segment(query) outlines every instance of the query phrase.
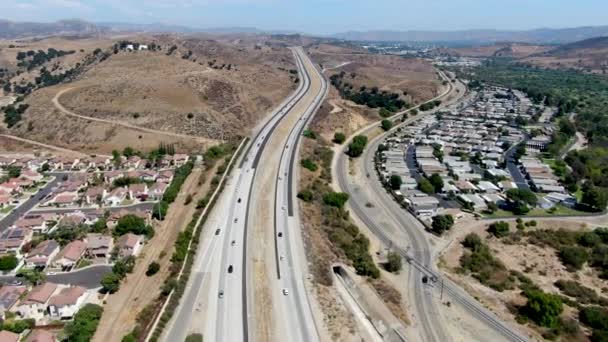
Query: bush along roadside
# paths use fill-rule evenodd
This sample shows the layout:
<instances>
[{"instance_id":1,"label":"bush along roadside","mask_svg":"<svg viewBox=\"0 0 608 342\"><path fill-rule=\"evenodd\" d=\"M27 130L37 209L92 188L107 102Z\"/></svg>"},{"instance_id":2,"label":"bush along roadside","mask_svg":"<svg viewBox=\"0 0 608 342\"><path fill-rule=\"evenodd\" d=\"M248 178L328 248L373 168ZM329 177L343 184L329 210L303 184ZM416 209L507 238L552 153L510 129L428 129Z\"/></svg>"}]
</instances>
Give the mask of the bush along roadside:
<instances>
[{"instance_id":1,"label":"bush along roadside","mask_svg":"<svg viewBox=\"0 0 608 342\"><path fill-rule=\"evenodd\" d=\"M190 161L185 164L177 168L175 172L174 177L171 183L167 188L164 193L161 201L154 206L152 214L153 218L158 220L162 220L166 217L169 205L174 202L183 184L192 171L194 165L192 161Z\"/></svg>"},{"instance_id":2,"label":"bush along roadside","mask_svg":"<svg viewBox=\"0 0 608 342\"><path fill-rule=\"evenodd\" d=\"M225 177L232 169L248 139L243 139L224 172L222 179L217 182L210 182L211 186L206 197L210 199L204 208L198 208L184 231L180 233L175 243L175 248L171 258L170 273L164 281L161 291L156 301L143 309L137 316L137 325L131 333L125 336L125 338L140 340L158 341L166 325L170 321L178 306L188 281L194 260L195 253L203 226L220 193L225 185Z\"/></svg>"}]
</instances>

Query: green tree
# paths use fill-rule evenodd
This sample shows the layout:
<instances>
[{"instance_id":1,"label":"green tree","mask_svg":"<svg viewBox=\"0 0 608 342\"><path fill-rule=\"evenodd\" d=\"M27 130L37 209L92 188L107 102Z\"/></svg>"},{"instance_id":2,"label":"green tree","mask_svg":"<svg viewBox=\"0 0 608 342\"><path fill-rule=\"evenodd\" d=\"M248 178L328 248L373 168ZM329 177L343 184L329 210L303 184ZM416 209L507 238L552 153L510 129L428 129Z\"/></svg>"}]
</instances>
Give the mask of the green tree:
<instances>
[{"instance_id":1,"label":"green tree","mask_svg":"<svg viewBox=\"0 0 608 342\"><path fill-rule=\"evenodd\" d=\"M489 202L487 205L487 209L489 213L495 213L498 209L498 208L497 204L493 202Z\"/></svg>"},{"instance_id":2,"label":"green tree","mask_svg":"<svg viewBox=\"0 0 608 342\"><path fill-rule=\"evenodd\" d=\"M66 336L66 340L72 342L86 342L91 340L96 330L103 312L103 308L101 306L94 304L85 304L74 316L73 321L66 324L64 330Z\"/></svg>"},{"instance_id":3,"label":"green tree","mask_svg":"<svg viewBox=\"0 0 608 342\"><path fill-rule=\"evenodd\" d=\"M105 274L101 280L102 290L103 292L110 293L110 294L114 293L119 290L121 278L117 273L111 272L106 274Z\"/></svg>"},{"instance_id":4,"label":"green tree","mask_svg":"<svg viewBox=\"0 0 608 342\"><path fill-rule=\"evenodd\" d=\"M391 189L395 190L399 190L403 182L402 181L401 177L398 175L392 175L390 178L390 183Z\"/></svg>"},{"instance_id":5,"label":"green tree","mask_svg":"<svg viewBox=\"0 0 608 342\"><path fill-rule=\"evenodd\" d=\"M483 244L481 238L476 234L474 233L470 233L465 236L465 238L462 243L465 248L468 248L472 250L476 250L477 249Z\"/></svg>"},{"instance_id":6,"label":"green tree","mask_svg":"<svg viewBox=\"0 0 608 342\"><path fill-rule=\"evenodd\" d=\"M385 119L386 120L382 120L381 125L382 129L386 131L390 130L393 126L393 122L391 120Z\"/></svg>"},{"instance_id":7,"label":"green tree","mask_svg":"<svg viewBox=\"0 0 608 342\"><path fill-rule=\"evenodd\" d=\"M431 182L426 178L421 178L418 183L418 188L419 190L428 194L430 194L434 193L435 188Z\"/></svg>"},{"instance_id":8,"label":"green tree","mask_svg":"<svg viewBox=\"0 0 608 342\"><path fill-rule=\"evenodd\" d=\"M125 147L123 151L123 155L128 158L136 154L136 151L132 148L128 146L126 147Z\"/></svg>"},{"instance_id":9,"label":"green tree","mask_svg":"<svg viewBox=\"0 0 608 342\"><path fill-rule=\"evenodd\" d=\"M452 215L448 214L446 215L437 215L432 218L432 230L436 233L440 235L444 233L446 231L450 229L451 229L454 224L454 220Z\"/></svg>"},{"instance_id":10,"label":"green tree","mask_svg":"<svg viewBox=\"0 0 608 342\"><path fill-rule=\"evenodd\" d=\"M588 186L583 191L583 195L581 201L582 203L599 210L604 210L608 203L608 195L606 191L594 186Z\"/></svg>"},{"instance_id":11,"label":"green tree","mask_svg":"<svg viewBox=\"0 0 608 342\"><path fill-rule=\"evenodd\" d=\"M313 198L314 198L313 194L310 190L306 189L302 190L297 194L297 197L305 202L312 202Z\"/></svg>"},{"instance_id":12,"label":"green tree","mask_svg":"<svg viewBox=\"0 0 608 342\"><path fill-rule=\"evenodd\" d=\"M489 233L497 237L503 237L509 234L509 224L506 222L502 221L498 221L490 224L487 230Z\"/></svg>"},{"instance_id":13,"label":"green tree","mask_svg":"<svg viewBox=\"0 0 608 342\"><path fill-rule=\"evenodd\" d=\"M359 135L354 137L352 141L348 146L348 151L347 153L350 157L355 158L360 156L363 152L368 141L367 136Z\"/></svg>"},{"instance_id":14,"label":"green tree","mask_svg":"<svg viewBox=\"0 0 608 342\"><path fill-rule=\"evenodd\" d=\"M339 144L343 144L346 139L346 137L344 133L340 132L335 132L334 135L333 142Z\"/></svg>"},{"instance_id":15,"label":"green tree","mask_svg":"<svg viewBox=\"0 0 608 342\"><path fill-rule=\"evenodd\" d=\"M323 201L326 205L338 208L343 208L349 197L350 196L346 193L338 192L328 192L330 193L326 193L323 197Z\"/></svg>"},{"instance_id":16,"label":"green tree","mask_svg":"<svg viewBox=\"0 0 608 342\"><path fill-rule=\"evenodd\" d=\"M163 220L166 216L168 211L169 205L168 203L164 201L160 201L153 206L152 217L155 219L159 220Z\"/></svg>"},{"instance_id":17,"label":"green tree","mask_svg":"<svg viewBox=\"0 0 608 342\"><path fill-rule=\"evenodd\" d=\"M579 312L579 318L582 323L594 329L608 331L608 309L596 306L583 307Z\"/></svg>"},{"instance_id":18,"label":"green tree","mask_svg":"<svg viewBox=\"0 0 608 342\"><path fill-rule=\"evenodd\" d=\"M442 191L444 184L443 180L439 174L435 173L430 176L429 181L432 185L435 193L439 193Z\"/></svg>"},{"instance_id":19,"label":"green tree","mask_svg":"<svg viewBox=\"0 0 608 342\"><path fill-rule=\"evenodd\" d=\"M119 236L123 235L130 232L137 235L145 235L151 237L154 232L151 226L147 225L144 219L133 214L129 214L120 218L115 228L114 229L114 233Z\"/></svg>"},{"instance_id":20,"label":"green tree","mask_svg":"<svg viewBox=\"0 0 608 342\"><path fill-rule=\"evenodd\" d=\"M29 283L34 285L38 285L44 282L46 278L46 275L40 271L36 269L23 269L19 271L17 275L24 278Z\"/></svg>"},{"instance_id":21,"label":"green tree","mask_svg":"<svg viewBox=\"0 0 608 342\"><path fill-rule=\"evenodd\" d=\"M522 201L532 206L533 206L537 205L538 201L538 200L535 194L531 191L527 189L523 189L516 188L512 189L509 189L506 194L507 194L507 198L512 201Z\"/></svg>"},{"instance_id":22,"label":"green tree","mask_svg":"<svg viewBox=\"0 0 608 342\"><path fill-rule=\"evenodd\" d=\"M525 293L525 294L528 299L527 303L523 309L524 314L540 326L553 327L558 323L558 318L563 310L563 305L559 296L546 293L540 290L532 290Z\"/></svg>"},{"instance_id":23,"label":"green tree","mask_svg":"<svg viewBox=\"0 0 608 342\"><path fill-rule=\"evenodd\" d=\"M160 269L160 264L156 262L153 262L149 264L146 272L146 276L151 276L157 273Z\"/></svg>"},{"instance_id":24,"label":"green tree","mask_svg":"<svg viewBox=\"0 0 608 342\"><path fill-rule=\"evenodd\" d=\"M14 269L15 269L19 262L16 256L15 256L11 254L9 255L1 256L0 259L0 271L10 271Z\"/></svg>"}]
</instances>

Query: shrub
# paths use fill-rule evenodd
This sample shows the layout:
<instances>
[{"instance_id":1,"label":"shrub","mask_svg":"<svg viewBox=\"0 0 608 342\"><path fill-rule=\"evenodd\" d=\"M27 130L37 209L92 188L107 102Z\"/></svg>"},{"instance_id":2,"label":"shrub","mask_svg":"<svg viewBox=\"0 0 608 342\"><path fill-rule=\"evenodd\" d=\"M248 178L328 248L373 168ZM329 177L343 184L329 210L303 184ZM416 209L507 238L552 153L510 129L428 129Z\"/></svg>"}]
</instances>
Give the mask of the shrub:
<instances>
[{"instance_id":1,"label":"shrub","mask_svg":"<svg viewBox=\"0 0 608 342\"><path fill-rule=\"evenodd\" d=\"M330 193L326 193L323 197L323 202L327 205L333 207L339 208L341 209L347 201L349 197L349 195L345 193L339 192L328 192Z\"/></svg>"},{"instance_id":2,"label":"shrub","mask_svg":"<svg viewBox=\"0 0 608 342\"><path fill-rule=\"evenodd\" d=\"M385 269L389 272L399 272L402 268L402 260L401 255L393 251L392 251L388 253L387 258L387 262L385 265Z\"/></svg>"},{"instance_id":3,"label":"shrub","mask_svg":"<svg viewBox=\"0 0 608 342\"><path fill-rule=\"evenodd\" d=\"M589 254L585 248L578 246L563 246L559 252L559 256L563 264L570 270L580 270L584 264L588 261L590 257Z\"/></svg>"},{"instance_id":4,"label":"shrub","mask_svg":"<svg viewBox=\"0 0 608 342\"><path fill-rule=\"evenodd\" d=\"M203 336L200 334L191 334L186 337L185 342L203 342Z\"/></svg>"},{"instance_id":5,"label":"shrub","mask_svg":"<svg viewBox=\"0 0 608 342\"><path fill-rule=\"evenodd\" d=\"M304 137L312 139L316 139L316 133L314 131L307 129L308 130L304 130L303 135Z\"/></svg>"},{"instance_id":6,"label":"shrub","mask_svg":"<svg viewBox=\"0 0 608 342\"><path fill-rule=\"evenodd\" d=\"M344 133L340 132L335 132L334 135L333 142L339 144L343 144L346 139L346 137Z\"/></svg>"},{"instance_id":7,"label":"shrub","mask_svg":"<svg viewBox=\"0 0 608 342\"><path fill-rule=\"evenodd\" d=\"M382 108L379 110L379 114L382 118L386 118L391 116L392 114L393 113L384 108Z\"/></svg>"},{"instance_id":8,"label":"shrub","mask_svg":"<svg viewBox=\"0 0 608 342\"><path fill-rule=\"evenodd\" d=\"M509 234L509 225L507 222L501 221L500 221L490 224L487 230L489 233L497 237L503 237Z\"/></svg>"},{"instance_id":9,"label":"shrub","mask_svg":"<svg viewBox=\"0 0 608 342\"><path fill-rule=\"evenodd\" d=\"M308 159L305 159L301 160L301 162L302 167L303 167L311 171L311 172L315 172L318 168L318 166L312 160Z\"/></svg>"},{"instance_id":10,"label":"shrub","mask_svg":"<svg viewBox=\"0 0 608 342\"><path fill-rule=\"evenodd\" d=\"M160 264L157 263L157 262L154 262L150 263L146 271L146 276L151 276L157 273L160 269Z\"/></svg>"},{"instance_id":11,"label":"shrub","mask_svg":"<svg viewBox=\"0 0 608 342\"><path fill-rule=\"evenodd\" d=\"M566 280L561 279L555 282L555 286L560 289L561 292L568 296L576 298L577 301L582 304L595 304L599 302L600 298L598 294L593 289L586 287L576 281Z\"/></svg>"},{"instance_id":12,"label":"shrub","mask_svg":"<svg viewBox=\"0 0 608 342\"><path fill-rule=\"evenodd\" d=\"M582 323L592 328L600 330L608 331L608 309L595 306L585 307L579 311L579 318Z\"/></svg>"},{"instance_id":13,"label":"shrub","mask_svg":"<svg viewBox=\"0 0 608 342\"><path fill-rule=\"evenodd\" d=\"M418 183L418 188L419 190L428 194L430 194L434 193L435 189L435 188L430 181L426 178L421 178Z\"/></svg>"},{"instance_id":14,"label":"shrub","mask_svg":"<svg viewBox=\"0 0 608 342\"><path fill-rule=\"evenodd\" d=\"M523 293L529 300L522 310L522 313L540 326L551 327L556 326L559 316L563 310L563 305L561 300L558 296L544 292L540 290L534 290Z\"/></svg>"},{"instance_id":15,"label":"shrub","mask_svg":"<svg viewBox=\"0 0 608 342\"><path fill-rule=\"evenodd\" d=\"M465 248L468 248L472 250L476 250L480 246L483 244L481 239L478 234L472 233L468 233L462 243Z\"/></svg>"},{"instance_id":16,"label":"shrub","mask_svg":"<svg viewBox=\"0 0 608 342\"><path fill-rule=\"evenodd\" d=\"M104 275L101 281L102 288L102 292L109 293L111 294L116 292L119 289L121 277L115 273L111 272Z\"/></svg>"},{"instance_id":17,"label":"shrub","mask_svg":"<svg viewBox=\"0 0 608 342\"><path fill-rule=\"evenodd\" d=\"M302 190L297 194L297 197L305 202L312 202L313 198L313 194L310 190L306 189Z\"/></svg>"},{"instance_id":18,"label":"shrub","mask_svg":"<svg viewBox=\"0 0 608 342\"><path fill-rule=\"evenodd\" d=\"M145 223L144 219L133 214L129 214L120 218L115 228L114 229L114 233L119 236L123 235L130 232L137 235L145 235L149 237L153 236L154 232L153 228Z\"/></svg>"}]
</instances>

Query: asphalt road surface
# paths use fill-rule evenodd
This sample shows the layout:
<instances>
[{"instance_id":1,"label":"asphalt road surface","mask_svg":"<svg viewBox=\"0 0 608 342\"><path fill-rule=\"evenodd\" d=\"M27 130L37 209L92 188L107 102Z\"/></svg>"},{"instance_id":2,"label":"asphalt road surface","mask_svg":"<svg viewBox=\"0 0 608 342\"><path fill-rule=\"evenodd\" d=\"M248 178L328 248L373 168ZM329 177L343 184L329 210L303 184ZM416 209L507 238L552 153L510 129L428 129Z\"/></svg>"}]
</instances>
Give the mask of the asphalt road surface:
<instances>
[{"instance_id":1,"label":"asphalt road surface","mask_svg":"<svg viewBox=\"0 0 608 342\"><path fill-rule=\"evenodd\" d=\"M93 265L82 269L70 272L64 272L46 276L46 281L54 283L61 284L82 286L91 289L101 287L100 282L104 275L112 270L112 265ZM0 283L5 284L9 284L15 281L23 281L23 277L7 276L0 276Z\"/></svg>"}]
</instances>

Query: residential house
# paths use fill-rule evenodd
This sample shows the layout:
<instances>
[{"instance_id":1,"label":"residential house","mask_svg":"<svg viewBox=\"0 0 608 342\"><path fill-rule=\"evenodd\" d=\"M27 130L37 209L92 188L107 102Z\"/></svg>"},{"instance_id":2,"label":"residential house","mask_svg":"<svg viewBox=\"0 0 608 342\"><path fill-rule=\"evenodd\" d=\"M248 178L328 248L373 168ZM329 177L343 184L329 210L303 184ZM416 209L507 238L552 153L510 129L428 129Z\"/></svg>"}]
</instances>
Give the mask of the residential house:
<instances>
[{"instance_id":1,"label":"residential house","mask_svg":"<svg viewBox=\"0 0 608 342\"><path fill-rule=\"evenodd\" d=\"M144 242L144 237L130 233L127 233L119 238L116 243L116 250L119 257L137 256L141 250L143 246Z\"/></svg>"},{"instance_id":2,"label":"residential house","mask_svg":"<svg viewBox=\"0 0 608 342\"><path fill-rule=\"evenodd\" d=\"M178 167L182 166L188 162L190 157L186 154L176 154L172 156L172 162L174 166Z\"/></svg>"},{"instance_id":3,"label":"residential house","mask_svg":"<svg viewBox=\"0 0 608 342\"><path fill-rule=\"evenodd\" d=\"M64 191L57 194L45 203L47 205L54 205L58 207L65 207L74 206L78 204L79 200L79 196L77 192L72 192Z\"/></svg>"},{"instance_id":4,"label":"residential house","mask_svg":"<svg viewBox=\"0 0 608 342\"><path fill-rule=\"evenodd\" d=\"M97 187L91 187L86 190L84 195L84 199L86 204L91 205L96 204L101 202L103 198L107 196L107 192L106 189L100 186L95 186Z\"/></svg>"},{"instance_id":5,"label":"residential house","mask_svg":"<svg viewBox=\"0 0 608 342\"><path fill-rule=\"evenodd\" d=\"M9 206L11 202L11 198L8 194L2 193L0 193L0 208L4 208Z\"/></svg>"},{"instance_id":6,"label":"residential house","mask_svg":"<svg viewBox=\"0 0 608 342\"><path fill-rule=\"evenodd\" d=\"M112 171L110 171L103 173L103 178L105 183L111 184L112 183L117 179L124 177L124 172L116 170Z\"/></svg>"},{"instance_id":7,"label":"residential house","mask_svg":"<svg viewBox=\"0 0 608 342\"><path fill-rule=\"evenodd\" d=\"M67 244L58 254L53 262L53 266L57 268L65 269L69 269L73 268L84 254L86 247L86 243L80 240L76 240Z\"/></svg>"},{"instance_id":8,"label":"residential house","mask_svg":"<svg viewBox=\"0 0 608 342\"><path fill-rule=\"evenodd\" d=\"M18 302L21 296L26 290L26 286L15 286L7 285L9 286L4 286L0 288L0 314L4 320L5 316L5 313L13 308Z\"/></svg>"},{"instance_id":9,"label":"residential house","mask_svg":"<svg viewBox=\"0 0 608 342\"><path fill-rule=\"evenodd\" d=\"M0 255L5 254L13 254L20 257L21 249L25 243L31 241L33 233L30 229L24 228L12 227L0 233Z\"/></svg>"},{"instance_id":10,"label":"residential house","mask_svg":"<svg viewBox=\"0 0 608 342\"><path fill-rule=\"evenodd\" d=\"M86 221L86 217L83 213L79 212L75 212L73 213L67 214L60 219L57 225L61 227L77 227L77 226L85 223Z\"/></svg>"},{"instance_id":11,"label":"residential house","mask_svg":"<svg viewBox=\"0 0 608 342\"><path fill-rule=\"evenodd\" d=\"M56 292L58 288L58 285L50 282L46 282L41 285L35 286L19 304L15 309L18 315L23 318L28 318L35 319L37 322L43 319L45 314L47 311L47 306L50 299Z\"/></svg>"},{"instance_id":12,"label":"residential house","mask_svg":"<svg viewBox=\"0 0 608 342\"><path fill-rule=\"evenodd\" d=\"M142 183L138 184L132 184L128 186L128 190L129 198L132 200L139 199L137 200L145 201L148 197L148 187L145 183Z\"/></svg>"},{"instance_id":13,"label":"residential house","mask_svg":"<svg viewBox=\"0 0 608 342\"><path fill-rule=\"evenodd\" d=\"M487 193L495 193L500 192L500 189L495 185L491 182L487 181L481 181L477 184L477 188L482 192Z\"/></svg>"},{"instance_id":14,"label":"residential house","mask_svg":"<svg viewBox=\"0 0 608 342\"><path fill-rule=\"evenodd\" d=\"M25 170L23 171L22 171L19 177L20 178L29 180L37 183L42 181L44 177L43 176L43 175L35 171Z\"/></svg>"},{"instance_id":15,"label":"residential house","mask_svg":"<svg viewBox=\"0 0 608 342\"><path fill-rule=\"evenodd\" d=\"M38 234L46 232L47 228L48 228L45 220L42 216L38 215L32 215L30 216L26 216L19 219L14 223L14 227L29 229L33 231L34 233Z\"/></svg>"},{"instance_id":16,"label":"residential house","mask_svg":"<svg viewBox=\"0 0 608 342\"><path fill-rule=\"evenodd\" d=\"M115 226L120 218L126 215L134 215L143 219L147 223L145 224L150 224L151 215L148 211L134 210L122 209L111 213L107 220L107 226L111 228Z\"/></svg>"},{"instance_id":17,"label":"residential house","mask_svg":"<svg viewBox=\"0 0 608 342\"><path fill-rule=\"evenodd\" d=\"M113 240L112 236L104 235L95 233L91 233L86 236L87 247L86 248L86 255L90 258L109 258L111 254L113 247Z\"/></svg>"},{"instance_id":18,"label":"residential house","mask_svg":"<svg viewBox=\"0 0 608 342\"><path fill-rule=\"evenodd\" d=\"M168 184L172 182L174 175L173 171L169 170L165 170L160 172L159 172L158 176L156 180L157 182L166 183Z\"/></svg>"},{"instance_id":19,"label":"residential house","mask_svg":"<svg viewBox=\"0 0 608 342\"><path fill-rule=\"evenodd\" d=\"M84 304L87 296L87 292L85 288L80 286L75 286L62 289L59 293L51 297L48 304L48 312L52 318L61 319L63 320L72 318Z\"/></svg>"},{"instance_id":20,"label":"residential house","mask_svg":"<svg viewBox=\"0 0 608 342\"><path fill-rule=\"evenodd\" d=\"M168 186L168 183L165 183L159 182L154 184L150 187L148 194L150 199L155 200L161 200Z\"/></svg>"},{"instance_id":21,"label":"residential house","mask_svg":"<svg viewBox=\"0 0 608 342\"><path fill-rule=\"evenodd\" d=\"M139 172L139 177L142 181L147 182L156 182L158 176L158 172L151 170L143 170Z\"/></svg>"},{"instance_id":22,"label":"residential house","mask_svg":"<svg viewBox=\"0 0 608 342\"><path fill-rule=\"evenodd\" d=\"M111 191L103 200L106 205L111 206L119 206L127 197L127 193L128 195L127 189L123 187L118 187Z\"/></svg>"},{"instance_id":23,"label":"residential house","mask_svg":"<svg viewBox=\"0 0 608 342\"><path fill-rule=\"evenodd\" d=\"M135 155L134 155L127 158L126 165L128 168L132 168L136 169L141 167L142 165L142 160L139 156Z\"/></svg>"},{"instance_id":24,"label":"residential house","mask_svg":"<svg viewBox=\"0 0 608 342\"><path fill-rule=\"evenodd\" d=\"M0 184L0 191L1 191L8 194L14 195L18 195L22 193L23 189L20 185L15 182L7 182L9 181Z\"/></svg>"},{"instance_id":25,"label":"residential house","mask_svg":"<svg viewBox=\"0 0 608 342\"><path fill-rule=\"evenodd\" d=\"M25 261L25 266L31 268L44 268L49 265L49 264L59 252L60 248L59 244L54 240L45 240L40 243L28 253L28 255Z\"/></svg>"},{"instance_id":26,"label":"residential house","mask_svg":"<svg viewBox=\"0 0 608 342\"><path fill-rule=\"evenodd\" d=\"M90 161L88 167L91 168L95 169L104 170L109 166L111 165L111 161L110 157L104 156L94 156Z\"/></svg>"}]
</instances>

